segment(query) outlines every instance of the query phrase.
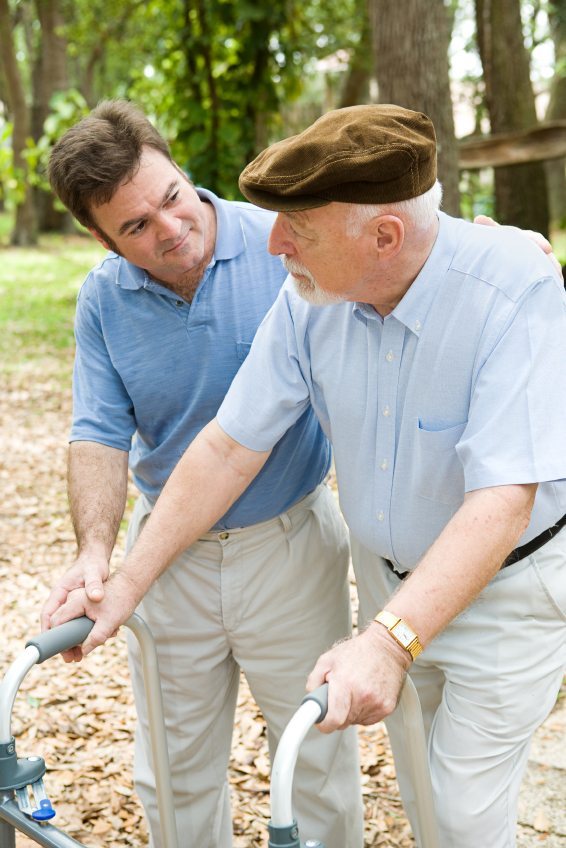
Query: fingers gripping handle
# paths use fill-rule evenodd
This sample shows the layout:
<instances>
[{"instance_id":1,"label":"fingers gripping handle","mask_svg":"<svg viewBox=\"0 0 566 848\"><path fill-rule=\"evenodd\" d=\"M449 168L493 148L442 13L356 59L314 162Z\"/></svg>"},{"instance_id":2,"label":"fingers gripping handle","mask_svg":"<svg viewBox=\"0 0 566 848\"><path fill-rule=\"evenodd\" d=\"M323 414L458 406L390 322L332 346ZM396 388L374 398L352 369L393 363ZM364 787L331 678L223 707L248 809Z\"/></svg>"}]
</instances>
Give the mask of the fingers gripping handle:
<instances>
[{"instance_id":1,"label":"fingers gripping handle","mask_svg":"<svg viewBox=\"0 0 566 848\"><path fill-rule=\"evenodd\" d=\"M304 697L301 703L303 704L309 701L315 701L319 706L321 711L318 719L316 723L323 721L327 713L328 707L328 691L329 687L328 683L325 683Z\"/></svg>"},{"instance_id":2,"label":"fingers gripping handle","mask_svg":"<svg viewBox=\"0 0 566 848\"><path fill-rule=\"evenodd\" d=\"M94 622L86 616L82 616L46 631L28 641L25 647L34 646L39 652L38 664L62 652L70 649L82 643L86 638L94 626Z\"/></svg>"}]
</instances>

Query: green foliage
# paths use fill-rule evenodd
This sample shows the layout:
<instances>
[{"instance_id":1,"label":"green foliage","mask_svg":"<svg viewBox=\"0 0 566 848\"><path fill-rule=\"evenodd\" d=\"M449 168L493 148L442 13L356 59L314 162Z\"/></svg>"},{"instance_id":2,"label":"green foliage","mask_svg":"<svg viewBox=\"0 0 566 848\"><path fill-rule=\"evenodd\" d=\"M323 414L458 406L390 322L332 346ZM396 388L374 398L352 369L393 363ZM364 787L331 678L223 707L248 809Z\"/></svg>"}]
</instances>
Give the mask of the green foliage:
<instances>
[{"instance_id":1,"label":"green foliage","mask_svg":"<svg viewBox=\"0 0 566 848\"><path fill-rule=\"evenodd\" d=\"M244 165L283 131L281 119L282 108L301 94L309 66L317 57L354 42L358 35L353 35L350 16L356 0L301 3L296 0L276 0L266 5L250 0L153 0L137 12L144 15L148 26L158 13L163 24L162 35L154 43L151 66L140 66L133 72L129 94L153 110L171 141L174 155L197 183L207 186L227 197L238 197L237 178Z\"/></svg>"},{"instance_id":2,"label":"green foliage","mask_svg":"<svg viewBox=\"0 0 566 848\"><path fill-rule=\"evenodd\" d=\"M73 89L72 96L55 103L43 137L29 153L28 162L38 165L34 171L36 183L41 185L41 173L52 138L66 126L62 105L69 108L70 122L80 114L87 101L90 108L100 99L108 97L127 97L138 102L171 141L174 154L197 182L230 197L237 196L237 178L244 164L273 139L284 133L281 116L284 107L299 96L316 58L356 43L359 36L355 13L362 0L311 0L307 4L292 0L273 0L265 5L254 0L123 0L114 6L110 16L103 0L61 0L61 10L65 19L64 33L68 46L68 68ZM18 0L25 13L17 30L28 79L40 31L34 18L32 0ZM79 104L77 92L82 91L82 100Z\"/></svg>"},{"instance_id":3,"label":"green foliage","mask_svg":"<svg viewBox=\"0 0 566 848\"><path fill-rule=\"evenodd\" d=\"M4 204L8 210L12 210L15 206L21 196L21 192L13 160L13 156L11 144L13 126L11 122L5 122L0 130L0 184L2 188Z\"/></svg>"},{"instance_id":4,"label":"green foliage","mask_svg":"<svg viewBox=\"0 0 566 848\"><path fill-rule=\"evenodd\" d=\"M460 213L463 218L471 221L476 216L481 214L493 217L495 213L492 180L491 172L465 171L461 173L460 186Z\"/></svg>"},{"instance_id":5,"label":"green foliage","mask_svg":"<svg viewBox=\"0 0 566 848\"><path fill-rule=\"evenodd\" d=\"M33 170L34 160L33 153L34 147L32 139L27 139L27 148L23 151L23 155L26 159L29 167L30 161L33 169L27 172L22 168L15 165L12 146L13 124L8 121L1 125L0 134L0 184L2 188L4 204L7 210L12 211L25 200L26 184L34 181L35 174Z\"/></svg>"}]
</instances>

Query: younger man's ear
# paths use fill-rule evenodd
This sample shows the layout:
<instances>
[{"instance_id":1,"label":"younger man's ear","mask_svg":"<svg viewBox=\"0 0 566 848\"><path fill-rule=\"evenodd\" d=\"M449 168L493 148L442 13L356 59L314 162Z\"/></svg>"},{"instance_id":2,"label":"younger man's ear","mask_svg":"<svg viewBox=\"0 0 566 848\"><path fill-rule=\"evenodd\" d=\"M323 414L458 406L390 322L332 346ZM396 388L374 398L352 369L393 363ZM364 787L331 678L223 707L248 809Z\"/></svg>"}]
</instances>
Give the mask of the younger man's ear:
<instances>
[{"instance_id":1,"label":"younger man's ear","mask_svg":"<svg viewBox=\"0 0 566 848\"><path fill-rule=\"evenodd\" d=\"M106 250L111 250L110 246L101 233L95 228L89 226L88 230L93 236Z\"/></svg>"}]
</instances>

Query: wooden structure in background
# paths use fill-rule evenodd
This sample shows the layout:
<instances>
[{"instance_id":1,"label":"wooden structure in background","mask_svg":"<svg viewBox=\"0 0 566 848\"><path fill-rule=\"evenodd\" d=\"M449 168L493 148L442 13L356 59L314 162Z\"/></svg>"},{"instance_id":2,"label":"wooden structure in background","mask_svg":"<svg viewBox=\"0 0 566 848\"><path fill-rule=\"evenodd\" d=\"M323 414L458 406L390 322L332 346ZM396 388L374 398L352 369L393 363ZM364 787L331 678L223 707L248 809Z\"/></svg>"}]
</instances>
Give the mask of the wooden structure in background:
<instances>
[{"instance_id":1,"label":"wooden structure in background","mask_svg":"<svg viewBox=\"0 0 566 848\"><path fill-rule=\"evenodd\" d=\"M566 120L544 122L529 130L519 131L482 137L469 137L460 141L458 145L459 155L459 168L467 170L521 164L544 161L566 157Z\"/></svg>"}]
</instances>

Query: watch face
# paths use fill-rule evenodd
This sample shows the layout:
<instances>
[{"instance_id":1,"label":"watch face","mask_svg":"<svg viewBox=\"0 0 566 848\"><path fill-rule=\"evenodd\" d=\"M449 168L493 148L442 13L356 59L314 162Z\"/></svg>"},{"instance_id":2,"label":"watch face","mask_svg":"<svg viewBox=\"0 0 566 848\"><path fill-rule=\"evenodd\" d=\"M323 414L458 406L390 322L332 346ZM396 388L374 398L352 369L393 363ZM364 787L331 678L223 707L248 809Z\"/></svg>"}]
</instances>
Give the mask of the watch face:
<instances>
[{"instance_id":1,"label":"watch face","mask_svg":"<svg viewBox=\"0 0 566 848\"><path fill-rule=\"evenodd\" d=\"M393 627L391 632L394 632L396 636L406 648L416 637L416 635L404 622L400 621Z\"/></svg>"}]
</instances>

